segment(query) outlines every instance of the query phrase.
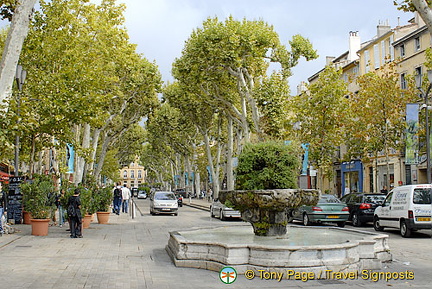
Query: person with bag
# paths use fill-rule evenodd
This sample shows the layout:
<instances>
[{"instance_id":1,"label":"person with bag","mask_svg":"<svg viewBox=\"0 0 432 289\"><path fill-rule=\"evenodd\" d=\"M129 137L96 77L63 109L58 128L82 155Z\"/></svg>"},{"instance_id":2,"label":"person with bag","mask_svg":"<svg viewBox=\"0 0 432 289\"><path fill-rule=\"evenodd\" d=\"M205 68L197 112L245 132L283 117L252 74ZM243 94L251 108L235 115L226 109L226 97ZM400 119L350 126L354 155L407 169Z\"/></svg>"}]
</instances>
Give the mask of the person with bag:
<instances>
[{"instance_id":1,"label":"person with bag","mask_svg":"<svg viewBox=\"0 0 432 289\"><path fill-rule=\"evenodd\" d=\"M118 182L116 187L114 187L113 192L114 197L113 202L113 213L116 213L118 216L120 213L120 209L122 202L122 187L120 184L120 182Z\"/></svg>"},{"instance_id":2,"label":"person with bag","mask_svg":"<svg viewBox=\"0 0 432 289\"><path fill-rule=\"evenodd\" d=\"M73 238L82 238L82 217L80 209L81 207L80 193L80 189L76 188L74 191L74 195L73 195L69 197L67 211L71 224L70 228L71 232L70 237Z\"/></svg>"}]
</instances>

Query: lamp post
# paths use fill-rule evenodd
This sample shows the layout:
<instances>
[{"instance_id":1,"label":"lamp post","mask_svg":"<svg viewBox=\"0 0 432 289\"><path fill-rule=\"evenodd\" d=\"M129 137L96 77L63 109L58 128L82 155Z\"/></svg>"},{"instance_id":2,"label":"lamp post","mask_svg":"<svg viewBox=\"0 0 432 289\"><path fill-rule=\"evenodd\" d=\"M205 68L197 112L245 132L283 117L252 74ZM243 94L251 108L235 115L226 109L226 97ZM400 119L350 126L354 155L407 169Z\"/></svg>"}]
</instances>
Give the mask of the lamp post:
<instances>
[{"instance_id":1,"label":"lamp post","mask_svg":"<svg viewBox=\"0 0 432 289\"><path fill-rule=\"evenodd\" d=\"M15 79L19 90L17 98L17 111L18 119L17 124L19 124L20 120L19 121L20 115L20 95L22 91L23 85L25 82L26 77L27 73L26 70L23 69L21 65L17 65ZM19 132L17 132L15 139L15 150L14 171L14 176L19 176L19 151L20 141Z\"/></svg>"}]
</instances>

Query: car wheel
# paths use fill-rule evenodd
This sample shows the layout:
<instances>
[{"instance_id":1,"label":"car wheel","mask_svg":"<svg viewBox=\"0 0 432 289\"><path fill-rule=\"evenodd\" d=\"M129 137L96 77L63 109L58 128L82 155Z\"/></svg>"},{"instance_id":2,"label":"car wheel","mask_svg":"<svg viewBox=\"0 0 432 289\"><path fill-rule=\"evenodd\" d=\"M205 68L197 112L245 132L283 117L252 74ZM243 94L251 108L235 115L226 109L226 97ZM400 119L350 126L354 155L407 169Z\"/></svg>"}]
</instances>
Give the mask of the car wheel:
<instances>
[{"instance_id":1,"label":"car wheel","mask_svg":"<svg viewBox=\"0 0 432 289\"><path fill-rule=\"evenodd\" d=\"M227 220L226 219L225 214L224 216L223 210L220 210L220 219L223 221Z\"/></svg>"},{"instance_id":2,"label":"car wheel","mask_svg":"<svg viewBox=\"0 0 432 289\"><path fill-rule=\"evenodd\" d=\"M213 210L210 206L210 210L211 218L214 218L215 216L213 212Z\"/></svg>"},{"instance_id":3,"label":"car wheel","mask_svg":"<svg viewBox=\"0 0 432 289\"><path fill-rule=\"evenodd\" d=\"M384 227L380 226L379 222L379 218L375 216L373 222L373 226L376 232L377 231L384 231Z\"/></svg>"},{"instance_id":4,"label":"car wheel","mask_svg":"<svg viewBox=\"0 0 432 289\"><path fill-rule=\"evenodd\" d=\"M407 238L411 236L411 233L412 231L408 226L406 222L407 221L401 221L400 224L400 232L402 237Z\"/></svg>"},{"instance_id":5,"label":"car wheel","mask_svg":"<svg viewBox=\"0 0 432 289\"><path fill-rule=\"evenodd\" d=\"M306 226L312 225L311 224L311 223L307 214L308 213L304 213L303 216L303 225Z\"/></svg>"},{"instance_id":6,"label":"car wheel","mask_svg":"<svg viewBox=\"0 0 432 289\"><path fill-rule=\"evenodd\" d=\"M358 212L355 212L352 217L352 222L353 226L358 227L362 225L362 221L361 223L360 218Z\"/></svg>"},{"instance_id":7,"label":"car wheel","mask_svg":"<svg viewBox=\"0 0 432 289\"><path fill-rule=\"evenodd\" d=\"M173 216L178 216L178 212L173 214L175 215Z\"/></svg>"},{"instance_id":8,"label":"car wheel","mask_svg":"<svg viewBox=\"0 0 432 289\"><path fill-rule=\"evenodd\" d=\"M337 226L341 228L345 227L345 222L343 221L339 222L337 222Z\"/></svg>"}]
</instances>

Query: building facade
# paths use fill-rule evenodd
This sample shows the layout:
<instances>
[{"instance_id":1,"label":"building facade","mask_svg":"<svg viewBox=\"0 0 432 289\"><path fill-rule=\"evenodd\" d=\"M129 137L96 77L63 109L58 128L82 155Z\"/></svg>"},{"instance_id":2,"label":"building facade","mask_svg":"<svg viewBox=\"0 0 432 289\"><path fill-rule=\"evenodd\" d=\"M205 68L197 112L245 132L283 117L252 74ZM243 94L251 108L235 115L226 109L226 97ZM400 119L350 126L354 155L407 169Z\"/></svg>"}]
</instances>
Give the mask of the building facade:
<instances>
[{"instance_id":1,"label":"building facade","mask_svg":"<svg viewBox=\"0 0 432 289\"><path fill-rule=\"evenodd\" d=\"M127 166L123 167L119 172L120 176L120 179L123 185L129 187L127 188L139 187L146 182L146 171L143 166L139 165L137 161L136 161Z\"/></svg>"},{"instance_id":2,"label":"building facade","mask_svg":"<svg viewBox=\"0 0 432 289\"><path fill-rule=\"evenodd\" d=\"M408 75L417 75L424 76L427 70L425 66L425 50L431 46L430 34L419 16L416 13L407 25L392 28L386 23L380 23L377 27L377 36L361 44L358 32L350 32L349 41L349 50L338 57L327 57L327 65L332 65L342 70L342 76L348 85L348 90L352 93L356 93L359 89L354 78L372 71L378 71L385 64L393 61L396 65L396 69L400 76L400 82L401 88L406 88ZM376 157L371 156L366 163L357 159L342 161L347 150L346 146L341 145L338 153L335 157L334 168L335 176L333 180L328 180L318 177L318 187L323 191L329 191L336 195L340 196L348 192L378 192L385 187L389 188L405 184L426 182L426 164L420 154L418 163L414 165L405 165L405 151L389 150L389 165L383 152ZM310 77L308 80L311 84L317 80L323 69Z\"/></svg>"}]
</instances>

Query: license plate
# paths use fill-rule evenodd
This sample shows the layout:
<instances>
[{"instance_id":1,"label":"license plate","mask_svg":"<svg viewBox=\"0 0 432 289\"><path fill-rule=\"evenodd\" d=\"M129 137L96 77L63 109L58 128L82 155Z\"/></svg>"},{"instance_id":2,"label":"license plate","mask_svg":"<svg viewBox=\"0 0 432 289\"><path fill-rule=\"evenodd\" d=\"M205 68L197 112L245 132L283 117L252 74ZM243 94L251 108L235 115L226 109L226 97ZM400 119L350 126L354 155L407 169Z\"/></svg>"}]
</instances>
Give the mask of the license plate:
<instances>
[{"instance_id":1,"label":"license plate","mask_svg":"<svg viewBox=\"0 0 432 289\"><path fill-rule=\"evenodd\" d=\"M418 216L417 221L429 221L432 219L429 217L419 217Z\"/></svg>"},{"instance_id":2,"label":"license plate","mask_svg":"<svg viewBox=\"0 0 432 289\"><path fill-rule=\"evenodd\" d=\"M167 208L163 208L162 211L169 211L171 210Z\"/></svg>"},{"instance_id":3,"label":"license plate","mask_svg":"<svg viewBox=\"0 0 432 289\"><path fill-rule=\"evenodd\" d=\"M336 219L340 217L337 215L328 215L327 218L329 218Z\"/></svg>"}]
</instances>

